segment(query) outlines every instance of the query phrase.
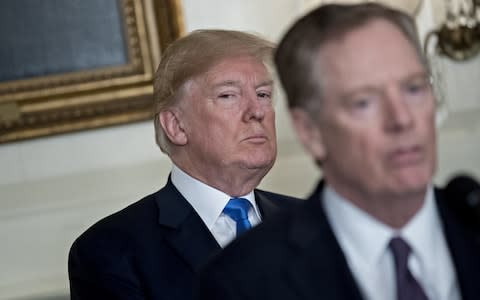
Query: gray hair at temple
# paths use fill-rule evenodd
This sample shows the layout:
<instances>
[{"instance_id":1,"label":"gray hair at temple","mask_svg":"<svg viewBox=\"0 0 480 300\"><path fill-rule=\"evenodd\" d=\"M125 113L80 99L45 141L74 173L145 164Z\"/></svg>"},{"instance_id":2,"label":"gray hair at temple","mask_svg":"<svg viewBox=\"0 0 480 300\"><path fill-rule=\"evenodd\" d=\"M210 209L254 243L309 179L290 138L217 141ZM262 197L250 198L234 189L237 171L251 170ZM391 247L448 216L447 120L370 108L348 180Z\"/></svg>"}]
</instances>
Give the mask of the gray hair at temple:
<instances>
[{"instance_id":1,"label":"gray hair at temple","mask_svg":"<svg viewBox=\"0 0 480 300\"><path fill-rule=\"evenodd\" d=\"M364 3L351 5L331 4L318 7L295 22L282 39L275 53L274 60L280 81L287 96L289 108L299 107L307 110L313 117L321 109L320 105L322 96L322 77L321 64L316 64L314 69L314 58L324 44L340 39L348 33L374 20L380 19L389 22L399 29L416 50L420 62L428 69L428 64L421 47L415 23L412 17L400 11L375 3Z\"/></svg>"},{"instance_id":2,"label":"gray hair at temple","mask_svg":"<svg viewBox=\"0 0 480 300\"><path fill-rule=\"evenodd\" d=\"M154 120L156 141L160 148L165 153L170 154L170 142L163 131L158 118L161 111L176 105L181 100L184 95L184 86L191 79L206 72L223 59L241 56L247 56L257 59L265 64L268 70L271 69L273 50L273 44L270 42L256 35L240 31L228 30L204 29L206 30L196 30L172 43L165 51L162 56L159 66L154 77L154 88L155 116Z\"/></svg>"}]
</instances>

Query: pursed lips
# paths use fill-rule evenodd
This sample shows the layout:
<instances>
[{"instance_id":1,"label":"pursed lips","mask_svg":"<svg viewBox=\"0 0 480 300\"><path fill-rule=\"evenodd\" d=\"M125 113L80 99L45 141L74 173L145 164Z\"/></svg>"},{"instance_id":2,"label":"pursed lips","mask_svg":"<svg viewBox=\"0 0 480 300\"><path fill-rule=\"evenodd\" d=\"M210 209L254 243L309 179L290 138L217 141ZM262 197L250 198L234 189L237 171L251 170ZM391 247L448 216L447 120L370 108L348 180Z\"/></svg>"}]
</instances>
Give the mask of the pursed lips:
<instances>
[{"instance_id":1,"label":"pursed lips","mask_svg":"<svg viewBox=\"0 0 480 300\"><path fill-rule=\"evenodd\" d=\"M388 161L392 163L396 166L408 166L415 165L421 162L423 158L423 148L421 145L415 144L417 145L401 146L396 148L388 154Z\"/></svg>"},{"instance_id":2,"label":"pursed lips","mask_svg":"<svg viewBox=\"0 0 480 300\"><path fill-rule=\"evenodd\" d=\"M252 134L254 135L250 135L243 139L241 140L251 143L260 144L265 142L269 139L268 138L265 134Z\"/></svg>"}]
</instances>

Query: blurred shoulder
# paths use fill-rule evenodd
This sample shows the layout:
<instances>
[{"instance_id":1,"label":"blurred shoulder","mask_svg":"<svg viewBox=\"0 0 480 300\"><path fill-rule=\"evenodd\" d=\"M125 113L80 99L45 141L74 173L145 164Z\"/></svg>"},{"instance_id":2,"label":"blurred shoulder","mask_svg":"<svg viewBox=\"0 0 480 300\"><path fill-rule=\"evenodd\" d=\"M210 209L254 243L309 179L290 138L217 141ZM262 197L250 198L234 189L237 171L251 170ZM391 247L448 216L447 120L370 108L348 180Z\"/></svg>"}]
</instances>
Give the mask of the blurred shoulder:
<instances>
[{"instance_id":1,"label":"blurred shoulder","mask_svg":"<svg viewBox=\"0 0 480 300\"><path fill-rule=\"evenodd\" d=\"M462 190L452 189L447 186L446 188L435 187L434 191L436 203L441 217L446 226L454 226L455 228L462 229L480 234L480 189L468 190Z\"/></svg>"},{"instance_id":2,"label":"blurred shoulder","mask_svg":"<svg viewBox=\"0 0 480 300\"><path fill-rule=\"evenodd\" d=\"M273 201L287 204L291 204L295 205L301 203L304 199L288 195L276 193L259 189L255 189L256 193Z\"/></svg>"}]
</instances>

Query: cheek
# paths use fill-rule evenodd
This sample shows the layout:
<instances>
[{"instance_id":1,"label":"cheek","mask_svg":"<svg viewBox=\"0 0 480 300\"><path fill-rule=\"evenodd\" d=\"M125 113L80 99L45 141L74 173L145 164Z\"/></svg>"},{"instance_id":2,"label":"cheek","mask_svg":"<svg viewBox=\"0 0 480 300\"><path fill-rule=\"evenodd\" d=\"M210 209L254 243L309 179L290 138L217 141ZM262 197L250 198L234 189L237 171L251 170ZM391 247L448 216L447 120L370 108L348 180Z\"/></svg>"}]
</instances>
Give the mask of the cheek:
<instances>
[{"instance_id":1,"label":"cheek","mask_svg":"<svg viewBox=\"0 0 480 300\"><path fill-rule=\"evenodd\" d=\"M425 140L427 144L426 146L428 150L426 154L430 159L431 168L435 171L437 162L437 143L436 130L435 126L432 126L433 122L432 122L426 125L427 129L426 128L425 133L424 140Z\"/></svg>"},{"instance_id":2,"label":"cheek","mask_svg":"<svg viewBox=\"0 0 480 300\"><path fill-rule=\"evenodd\" d=\"M260 109L262 110L263 118L262 123L266 124L268 123L275 122L275 111L273 106L271 105L273 104L264 104Z\"/></svg>"},{"instance_id":3,"label":"cheek","mask_svg":"<svg viewBox=\"0 0 480 300\"><path fill-rule=\"evenodd\" d=\"M208 132L204 132L203 134L207 140L211 143L219 144L223 146L221 147L227 148L231 146L231 141L234 139L235 135L235 130L233 125L232 124L224 123L221 125L219 123L214 126L212 126Z\"/></svg>"},{"instance_id":4,"label":"cheek","mask_svg":"<svg viewBox=\"0 0 480 300\"><path fill-rule=\"evenodd\" d=\"M237 121L232 118L226 120L218 120L213 127L212 125L209 133L205 132L204 135L210 134L208 139L212 145L208 146L217 148L217 152L228 153L232 153L236 152L239 148L239 141L241 141L246 132L245 128L241 126L241 122Z\"/></svg>"},{"instance_id":5,"label":"cheek","mask_svg":"<svg viewBox=\"0 0 480 300\"><path fill-rule=\"evenodd\" d=\"M190 136L191 140L200 145L201 149L211 149L208 151L213 151L217 152L229 146L229 140L232 134L231 129L230 129L232 125L226 122L222 122L219 120L211 118L206 118L197 122L191 123Z\"/></svg>"},{"instance_id":6,"label":"cheek","mask_svg":"<svg viewBox=\"0 0 480 300\"><path fill-rule=\"evenodd\" d=\"M350 169L357 174L360 173L362 177L367 178L379 176L382 177L385 170L383 162L383 152L382 142L380 138L372 132L370 135L363 132L361 133L353 134L346 137L344 143L342 143L343 148L342 153L346 158L344 164L345 168Z\"/></svg>"},{"instance_id":7,"label":"cheek","mask_svg":"<svg viewBox=\"0 0 480 300\"><path fill-rule=\"evenodd\" d=\"M418 126L417 134L421 141L423 141L431 147L436 147L436 135L437 131L435 125L435 111L431 108L423 112L419 112L416 118Z\"/></svg>"},{"instance_id":8,"label":"cheek","mask_svg":"<svg viewBox=\"0 0 480 300\"><path fill-rule=\"evenodd\" d=\"M371 166L378 164L381 160L381 156L378 146L380 145L380 141L376 140L374 135L368 136L363 135L361 136L352 136L351 138L352 142L346 150L349 151L354 155L357 164L362 165L366 167Z\"/></svg>"},{"instance_id":9,"label":"cheek","mask_svg":"<svg viewBox=\"0 0 480 300\"><path fill-rule=\"evenodd\" d=\"M275 114L273 111L271 114L267 115L264 121L265 127L273 136L274 138L276 135L276 131L275 118Z\"/></svg>"},{"instance_id":10,"label":"cheek","mask_svg":"<svg viewBox=\"0 0 480 300\"><path fill-rule=\"evenodd\" d=\"M359 159L359 156L367 159L367 155L371 155L372 152L376 152L375 148L379 143L376 138L378 135L369 130L358 127L354 128L329 128L326 142L330 145L328 152L335 153L332 155L338 156L337 152L342 154L345 158Z\"/></svg>"}]
</instances>

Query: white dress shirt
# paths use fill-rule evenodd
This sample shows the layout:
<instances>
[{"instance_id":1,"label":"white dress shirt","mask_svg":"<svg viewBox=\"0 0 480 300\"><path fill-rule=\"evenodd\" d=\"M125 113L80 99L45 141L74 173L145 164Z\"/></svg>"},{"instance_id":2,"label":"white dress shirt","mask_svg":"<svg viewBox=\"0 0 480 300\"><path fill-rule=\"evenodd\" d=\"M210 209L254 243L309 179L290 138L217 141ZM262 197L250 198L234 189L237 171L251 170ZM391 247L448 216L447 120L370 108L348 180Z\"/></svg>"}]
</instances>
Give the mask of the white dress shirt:
<instances>
[{"instance_id":1,"label":"white dress shirt","mask_svg":"<svg viewBox=\"0 0 480 300\"><path fill-rule=\"evenodd\" d=\"M223 213L223 210L232 197L192 177L173 164L171 174L171 179L173 184L194 209L215 238L219 245L223 248L235 238L236 234L236 222L227 215ZM247 199L252 205L248 213L248 218L252 226L254 226L261 222L260 213L255 201L255 196L253 190L251 192L240 197Z\"/></svg>"},{"instance_id":2,"label":"white dress shirt","mask_svg":"<svg viewBox=\"0 0 480 300\"><path fill-rule=\"evenodd\" d=\"M380 222L342 197L327 185L323 191L323 203L328 220L346 257L348 264L365 299L372 300L396 300L395 268L392 254L388 247L391 238L400 236L409 244L412 249L408 264L410 270L425 292L430 300L461 300L454 267L442 229L442 225L437 210L432 186L428 188L424 204L420 210L402 229L396 230Z\"/></svg>"}]
</instances>

